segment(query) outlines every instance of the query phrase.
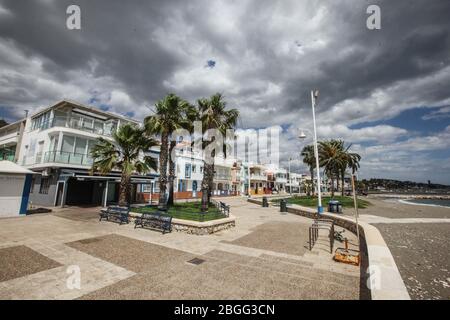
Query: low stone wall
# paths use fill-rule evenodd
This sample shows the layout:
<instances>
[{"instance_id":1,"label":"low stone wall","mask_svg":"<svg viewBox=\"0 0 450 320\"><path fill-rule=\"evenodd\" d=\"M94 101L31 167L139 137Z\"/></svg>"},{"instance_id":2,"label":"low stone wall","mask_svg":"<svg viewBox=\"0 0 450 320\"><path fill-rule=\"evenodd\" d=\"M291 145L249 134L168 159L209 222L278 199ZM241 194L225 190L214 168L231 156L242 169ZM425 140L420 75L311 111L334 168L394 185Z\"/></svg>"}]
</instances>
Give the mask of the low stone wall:
<instances>
[{"instance_id":1,"label":"low stone wall","mask_svg":"<svg viewBox=\"0 0 450 320\"><path fill-rule=\"evenodd\" d=\"M172 221L172 231L183 232L195 235L203 235L212 234L220 231L229 229L235 226L235 222L236 218L230 215L230 217L208 221L202 222L193 221L173 218ZM130 221L133 222L136 218L142 215L138 213L130 212Z\"/></svg>"},{"instance_id":2,"label":"low stone wall","mask_svg":"<svg viewBox=\"0 0 450 320\"><path fill-rule=\"evenodd\" d=\"M360 236L360 248L362 256L361 269L361 290L368 283L370 283L370 296L372 300L410 300L410 297L405 286L393 257L379 230L375 227L359 220L358 225ZM323 213L319 217L333 220L335 224L348 230L356 234L356 222L351 218L340 215L329 213ZM290 213L313 219L318 216L317 211L313 209L296 205L289 205L286 210ZM256 199L249 199L248 201L262 206L262 200Z\"/></svg>"}]
</instances>

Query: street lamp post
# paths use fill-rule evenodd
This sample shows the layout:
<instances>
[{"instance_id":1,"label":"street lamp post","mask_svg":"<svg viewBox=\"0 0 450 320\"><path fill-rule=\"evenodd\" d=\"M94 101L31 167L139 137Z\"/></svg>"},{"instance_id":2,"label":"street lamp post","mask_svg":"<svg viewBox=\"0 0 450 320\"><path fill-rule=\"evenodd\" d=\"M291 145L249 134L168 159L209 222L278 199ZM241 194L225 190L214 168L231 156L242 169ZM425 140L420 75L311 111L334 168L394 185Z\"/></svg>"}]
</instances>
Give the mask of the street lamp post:
<instances>
[{"instance_id":1,"label":"street lamp post","mask_svg":"<svg viewBox=\"0 0 450 320\"><path fill-rule=\"evenodd\" d=\"M292 196L292 183L291 176L290 163L292 159L293 158L289 157L288 162L288 167L289 187L290 196Z\"/></svg>"},{"instance_id":2,"label":"street lamp post","mask_svg":"<svg viewBox=\"0 0 450 320\"><path fill-rule=\"evenodd\" d=\"M318 198L318 212L319 214L323 213L322 201L321 196L321 185L320 174L319 159L318 150L317 133L316 126L315 113L315 109L316 101L319 95L319 91L314 89L311 93L312 111L313 117L314 139L314 149L316 161L317 180Z\"/></svg>"},{"instance_id":3,"label":"street lamp post","mask_svg":"<svg viewBox=\"0 0 450 320\"><path fill-rule=\"evenodd\" d=\"M248 197L251 198L251 185L250 178L251 172L250 167L250 163L248 163L248 169L247 167L248 173Z\"/></svg>"}]
</instances>

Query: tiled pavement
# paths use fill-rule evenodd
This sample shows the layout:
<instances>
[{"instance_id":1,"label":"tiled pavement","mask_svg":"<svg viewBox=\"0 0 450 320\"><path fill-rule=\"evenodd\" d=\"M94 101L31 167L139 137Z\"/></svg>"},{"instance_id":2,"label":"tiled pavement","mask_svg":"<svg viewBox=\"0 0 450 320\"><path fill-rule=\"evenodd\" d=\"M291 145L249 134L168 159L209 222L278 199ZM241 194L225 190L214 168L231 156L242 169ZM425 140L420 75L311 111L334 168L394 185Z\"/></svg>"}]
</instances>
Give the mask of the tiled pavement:
<instances>
[{"instance_id":1,"label":"tiled pavement","mask_svg":"<svg viewBox=\"0 0 450 320\"><path fill-rule=\"evenodd\" d=\"M142 229L134 229L132 225L121 225L97 221L98 209L69 208L55 213L0 220L0 249L20 245L25 246L62 265L50 269L0 282L0 299L114 299L147 298L190 299L264 298L359 299L359 268L334 262L328 250L326 239L321 239L312 252L306 249L304 233L311 220L288 214L280 214L276 208L264 208L248 203L243 198L231 198L226 200L231 206L232 214L237 217L236 227L213 235L199 236L176 232L164 235L154 231ZM81 289L68 289L67 282L70 277L68 266L79 266L81 273ZM185 262L194 257L199 257L207 261L197 267ZM351 242L356 238L347 231ZM299 227L300 236L295 233L295 226ZM290 229L282 227L290 224Z\"/></svg>"}]
</instances>

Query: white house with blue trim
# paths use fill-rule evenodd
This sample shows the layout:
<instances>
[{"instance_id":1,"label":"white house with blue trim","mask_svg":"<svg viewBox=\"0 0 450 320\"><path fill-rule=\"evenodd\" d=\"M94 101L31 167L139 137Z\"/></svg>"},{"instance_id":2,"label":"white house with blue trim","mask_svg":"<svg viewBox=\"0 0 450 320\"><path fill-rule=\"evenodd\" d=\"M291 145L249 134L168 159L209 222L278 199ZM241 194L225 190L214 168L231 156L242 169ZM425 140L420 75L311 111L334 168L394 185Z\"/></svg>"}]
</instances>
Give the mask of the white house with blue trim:
<instances>
[{"instance_id":1,"label":"white house with blue trim","mask_svg":"<svg viewBox=\"0 0 450 320\"><path fill-rule=\"evenodd\" d=\"M11 217L25 215L27 211L32 177L35 172L24 168L10 161L4 160L0 162L0 218L5 217Z\"/></svg>"}]
</instances>

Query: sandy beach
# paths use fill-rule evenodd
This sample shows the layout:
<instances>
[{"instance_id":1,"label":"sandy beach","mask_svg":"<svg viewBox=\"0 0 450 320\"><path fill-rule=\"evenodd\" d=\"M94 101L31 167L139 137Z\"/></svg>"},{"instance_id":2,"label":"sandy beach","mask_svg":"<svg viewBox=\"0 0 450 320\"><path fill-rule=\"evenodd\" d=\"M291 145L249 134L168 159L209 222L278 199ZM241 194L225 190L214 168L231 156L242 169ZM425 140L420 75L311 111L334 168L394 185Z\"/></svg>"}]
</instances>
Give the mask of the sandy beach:
<instances>
[{"instance_id":1,"label":"sandy beach","mask_svg":"<svg viewBox=\"0 0 450 320\"><path fill-rule=\"evenodd\" d=\"M379 196L373 196L369 195L368 197L361 197L361 199L368 200L372 205L364 209L359 210L360 215L372 215L395 219L402 218L450 218L450 208L415 204L413 205L400 202L399 199L394 198L384 199ZM355 213L350 208L344 211L346 215L352 215Z\"/></svg>"},{"instance_id":2,"label":"sandy beach","mask_svg":"<svg viewBox=\"0 0 450 320\"><path fill-rule=\"evenodd\" d=\"M404 223L398 223L399 219L416 218L430 218L441 219L450 218L450 208L422 205L412 205L400 202L400 198L383 198L379 195L366 197L360 197L372 203L368 208L358 210L362 221L365 216L371 215L386 218L379 220L384 222L372 224L378 228L391 251L410 295L412 299L450 299L450 252L448 248L448 242L450 238L450 224L444 220L431 223L406 223L407 219ZM355 211L346 208L344 215L353 215ZM391 224L388 220L393 219Z\"/></svg>"}]
</instances>

